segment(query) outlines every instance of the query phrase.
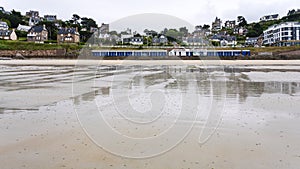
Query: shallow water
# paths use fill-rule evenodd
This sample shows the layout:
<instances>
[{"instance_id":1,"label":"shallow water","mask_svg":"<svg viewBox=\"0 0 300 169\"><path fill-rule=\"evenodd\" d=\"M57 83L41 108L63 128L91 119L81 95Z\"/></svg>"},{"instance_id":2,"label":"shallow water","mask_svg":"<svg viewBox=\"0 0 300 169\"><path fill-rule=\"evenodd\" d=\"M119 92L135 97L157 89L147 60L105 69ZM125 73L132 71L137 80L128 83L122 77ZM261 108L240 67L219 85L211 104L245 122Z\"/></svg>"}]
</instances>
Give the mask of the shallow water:
<instances>
[{"instance_id":1,"label":"shallow water","mask_svg":"<svg viewBox=\"0 0 300 169\"><path fill-rule=\"evenodd\" d=\"M0 90L1 94L0 103L0 158L1 166L5 168L152 168L255 168L297 168L300 164L300 125L299 103L300 99L300 66L200 66L196 65L180 66L84 66L77 67L71 66L17 66L1 65L0 70Z\"/></svg>"}]
</instances>

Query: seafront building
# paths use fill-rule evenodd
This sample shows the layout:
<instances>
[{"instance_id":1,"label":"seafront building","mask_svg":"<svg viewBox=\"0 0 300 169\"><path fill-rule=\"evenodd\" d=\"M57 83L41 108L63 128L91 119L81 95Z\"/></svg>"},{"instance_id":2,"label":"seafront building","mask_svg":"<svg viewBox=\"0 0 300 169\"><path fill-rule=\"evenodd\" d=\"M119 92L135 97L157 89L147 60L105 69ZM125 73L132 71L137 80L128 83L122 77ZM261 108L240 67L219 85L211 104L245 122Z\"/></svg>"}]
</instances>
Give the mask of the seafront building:
<instances>
[{"instance_id":1,"label":"seafront building","mask_svg":"<svg viewBox=\"0 0 300 169\"><path fill-rule=\"evenodd\" d=\"M57 41L58 45L60 43L79 43L80 41L80 35L77 28L63 28L59 30L57 34Z\"/></svg>"},{"instance_id":2,"label":"seafront building","mask_svg":"<svg viewBox=\"0 0 300 169\"><path fill-rule=\"evenodd\" d=\"M39 43L43 43L48 40L48 32L45 26L46 25L42 25L38 26L33 26L29 31L27 35L27 41L32 42Z\"/></svg>"},{"instance_id":3,"label":"seafront building","mask_svg":"<svg viewBox=\"0 0 300 169\"><path fill-rule=\"evenodd\" d=\"M130 43L132 45L143 45L143 38L141 37L131 37L130 40L129 44Z\"/></svg>"},{"instance_id":4,"label":"seafront building","mask_svg":"<svg viewBox=\"0 0 300 169\"><path fill-rule=\"evenodd\" d=\"M17 36L15 32L15 29L11 30L9 30L9 27L7 23L5 22L0 21L0 39L9 40L17 40Z\"/></svg>"},{"instance_id":5,"label":"seafront building","mask_svg":"<svg viewBox=\"0 0 300 169\"><path fill-rule=\"evenodd\" d=\"M267 15L260 18L260 21L266 21L279 20L280 18L279 19L279 14L274 14L272 15Z\"/></svg>"},{"instance_id":6,"label":"seafront building","mask_svg":"<svg viewBox=\"0 0 300 169\"><path fill-rule=\"evenodd\" d=\"M273 25L263 32L264 39L263 43L264 45L281 46L287 46L300 45L300 22L287 22L276 25Z\"/></svg>"},{"instance_id":7,"label":"seafront building","mask_svg":"<svg viewBox=\"0 0 300 169\"><path fill-rule=\"evenodd\" d=\"M229 20L225 22L225 28L230 29L234 29L236 26L236 21L235 20L229 21Z\"/></svg>"},{"instance_id":8,"label":"seafront building","mask_svg":"<svg viewBox=\"0 0 300 169\"><path fill-rule=\"evenodd\" d=\"M9 30L0 30L0 39L7 40L15 40L13 41L17 40L17 36L15 32L15 29L11 30L13 31Z\"/></svg>"},{"instance_id":9,"label":"seafront building","mask_svg":"<svg viewBox=\"0 0 300 169\"><path fill-rule=\"evenodd\" d=\"M212 22L212 31L220 31L222 28L222 22L220 18L216 17L214 22Z\"/></svg>"},{"instance_id":10,"label":"seafront building","mask_svg":"<svg viewBox=\"0 0 300 169\"><path fill-rule=\"evenodd\" d=\"M153 37L152 42L153 45L167 45L168 44L168 40L167 37L166 37L163 35L159 36L161 37L154 36L156 37Z\"/></svg>"}]
</instances>

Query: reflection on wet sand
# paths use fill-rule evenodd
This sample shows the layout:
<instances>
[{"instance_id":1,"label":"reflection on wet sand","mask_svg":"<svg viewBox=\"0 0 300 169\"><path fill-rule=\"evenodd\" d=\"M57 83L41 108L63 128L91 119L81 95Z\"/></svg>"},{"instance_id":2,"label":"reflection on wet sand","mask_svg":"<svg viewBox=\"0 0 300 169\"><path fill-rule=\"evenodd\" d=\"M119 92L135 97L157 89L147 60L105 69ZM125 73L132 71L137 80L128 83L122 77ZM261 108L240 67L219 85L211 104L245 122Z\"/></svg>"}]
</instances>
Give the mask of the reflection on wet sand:
<instances>
[{"instance_id":1,"label":"reflection on wet sand","mask_svg":"<svg viewBox=\"0 0 300 169\"><path fill-rule=\"evenodd\" d=\"M246 67L240 66L225 66L221 67L205 66L138 66L83 66L75 68L71 66L1 66L0 79L1 92L0 105L0 160L2 168L28 168L32 169L45 168L110 168L115 169L124 168L155 168L159 169L172 168L246 168L295 168L299 167L300 147L299 119L300 83L297 68L286 66L275 66L271 67L259 66ZM182 116L178 116L180 107L177 103L182 103L180 97L190 98L185 103L192 103L195 96L199 96L199 109L205 111L211 100L221 100L225 96L222 119L217 129L206 143L199 146L198 142L199 136L206 121L206 114L199 114L193 128L187 137L173 149L158 157L139 160L129 159L116 156L100 148L86 135L78 121L74 108L81 111L91 123L95 121L93 111L103 111L108 123L116 131L128 136L144 137L148 136L157 137L169 128L168 122L180 117L179 134L193 119L192 108L187 107ZM129 120L154 120L148 125L130 124L130 121L122 119L115 111L115 106L121 106L126 104L133 104L132 110L126 107L120 110L129 117L136 116ZM149 144L149 149L164 148L176 137L176 133L174 136L157 143ZM117 140L107 135L101 135L101 139L105 140L117 146L127 145L126 140ZM147 113L136 114L128 110L142 111ZM164 101L168 103L165 109L159 104ZM130 144L133 152L139 144ZM148 98L154 97L154 102L149 102ZM160 115L156 112L162 110L165 114ZM127 103L123 98L132 99ZM113 105L111 99L119 104ZM282 74L290 77L283 79ZM136 153L144 154L148 152L143 151ZM152 118L157 116L161 119Z\"/></svg>"}]
</instances>

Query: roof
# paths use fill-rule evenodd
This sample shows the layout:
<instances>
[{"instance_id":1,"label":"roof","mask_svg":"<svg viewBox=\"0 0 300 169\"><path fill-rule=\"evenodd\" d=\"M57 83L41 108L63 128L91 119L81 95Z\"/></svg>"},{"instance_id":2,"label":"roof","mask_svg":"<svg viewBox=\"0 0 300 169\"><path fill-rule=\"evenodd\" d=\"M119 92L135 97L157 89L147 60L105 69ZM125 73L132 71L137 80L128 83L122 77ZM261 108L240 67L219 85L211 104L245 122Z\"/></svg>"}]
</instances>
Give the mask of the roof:
<instances>
[{"instance_id":1,"label":"roof","mask_svg":"<svg viewBox=\"0 0 300 169\"><path fill-rule=\"evenodd\" d=\"M245 40L248 41L257 40L259 38L257 37L249 37Z\"/></svg>"},{"instance_id":2,"label":"roof","mask_svg":"<svg viewBox=\"0 0 300 169\"><path fill-rule=\"evenodd\" d=\"M131 37L131 39L144 39L141 37Z\"/></svg>"},{"instance_id":3,"label":"roof","mask_svg":"<svg viewBox=\"0 0 300 169\"><path fill-rule=\"evenodd\" d=\"M19 24L17 28L17 30L29 32L28 31L32 28L29 26Z\"/></svg>"},{"instance_id":4,"label":"roof","mask_svg":"<svg viewBox=\"0 0 300 169\"><path fill-rule=\"evenodd\" d=\"M9 28L7 23L2 21L0 21L0 29L8 29Z\"/></svg>"},{"instance_id":5,"label":"roof","mask_svg":"<svg viewBox=\"0 0 300 169\"><path fill-rule=\"evenodd\" d=\"M229 21L231 20L228 20L224 23L236 23L236 21L235 20Z\"/></svg>"},{"instance_id":6,"label":"roof","mask_svg":"<svg viewBox=\"0 0 300 169\"><path fill-rule=\"evenodd\" d=\"M167 39L167 37L163 35L162 35L158 38L163 39Z\"/></svg>"},{"instance_id":7,"label":"roof","mask_svg":"<svg viewBox=\"0 0 300 169\"><path fill-rule=\"evenodd\" d=\"M43 28L45 27L41 25L39 26L33 26L29 31L29 32L33 32L40 33L43 31L47 31L47 29Z\"/></svg>"},{"instance_id":8,"label":"roof","mask_svg":"<svg viewBox=\"0 0 300 169\"><path fill-rule=\"evenodd\" d=\"M78 34L78 31L77 33L76 28L63 28L59 30L58 33L59 34Z\"/></svg>"},{"instance_id":9,"label":"roof","mask_svg":"<svg viewBox=\"0 0 300 169\"><path fill-rule=\"evenodd\" d=\"M260 18L261 20L265 18L266 19L272 19L280 17L279 16L279 14L274 14L270 15L266 15Z\"/></svg>"}]
</instances>

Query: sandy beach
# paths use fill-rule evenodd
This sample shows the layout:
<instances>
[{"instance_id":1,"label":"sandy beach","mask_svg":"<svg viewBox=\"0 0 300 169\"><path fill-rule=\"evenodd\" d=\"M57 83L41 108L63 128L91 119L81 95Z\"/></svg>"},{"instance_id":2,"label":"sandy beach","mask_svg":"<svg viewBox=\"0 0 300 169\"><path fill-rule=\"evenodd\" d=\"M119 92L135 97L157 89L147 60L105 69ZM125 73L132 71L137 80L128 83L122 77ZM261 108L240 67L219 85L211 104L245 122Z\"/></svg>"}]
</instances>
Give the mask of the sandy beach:
<instances>
[{"instance_id":1,"label":"sandy beach","mask_svg":"<svg viewBox=\"0 0 300 169\"><path fill-rule=\"evenodd\" d=\"M299 112L300 90L300 61L207 61L203 62L199 61L98 61L56 60L14 60L12 61L0 61L0 82L1 86L0 109L0 158L1 168L55 169L59 168L74 169L86 168L91 169L131 169L135 168L156 169L200 169L234 169L267 169L298 168L300 164L300 135L299 126L300 116Z\"/></svg>"}]
</instances>

